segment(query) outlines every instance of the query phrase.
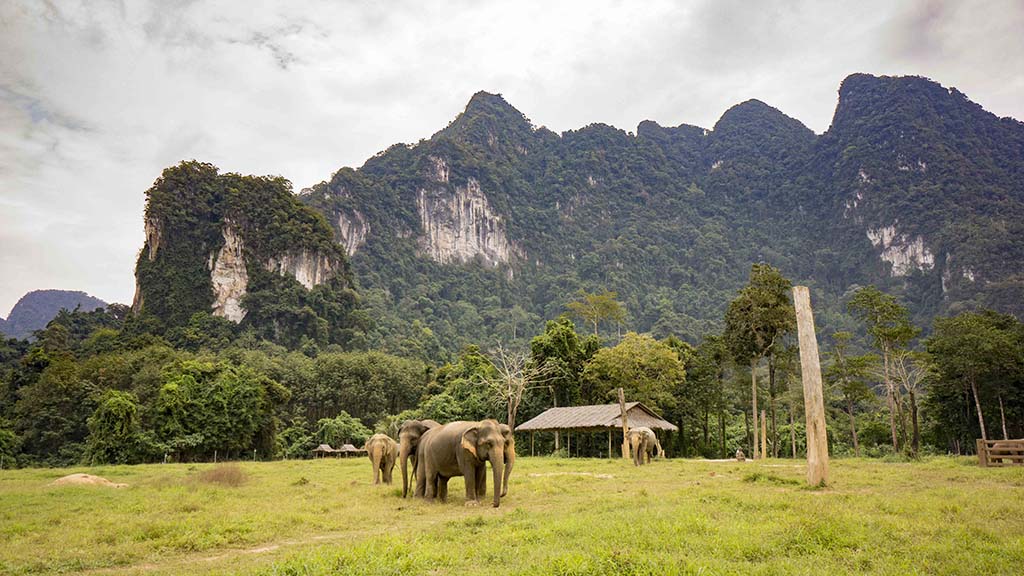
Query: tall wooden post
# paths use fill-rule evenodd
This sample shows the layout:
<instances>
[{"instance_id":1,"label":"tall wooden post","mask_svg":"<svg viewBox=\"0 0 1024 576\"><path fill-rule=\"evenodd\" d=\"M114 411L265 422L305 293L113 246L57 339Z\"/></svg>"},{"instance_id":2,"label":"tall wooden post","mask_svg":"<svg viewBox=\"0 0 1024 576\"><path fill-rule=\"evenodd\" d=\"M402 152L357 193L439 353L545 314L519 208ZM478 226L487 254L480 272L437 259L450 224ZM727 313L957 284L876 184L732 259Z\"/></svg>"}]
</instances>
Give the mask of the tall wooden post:
<instances>
[{"instance_id":1,"label":"tall wooden post","mask_svg":"<svg viewBox=\"0 0 1024 576\"><path fill-rule=\"evenodd\" d=\"M612 458L612 436L610 428L608 431L608 459Z\"/></svg>"},{"instance_id":2,"label":"tall wooden post","mask_svg":"<svg viewBox=\"0 0 1024 576\"><path fill-rule=\"evenodd\" d=\"M628 459L629 457L628 433L629 429L626 410L625 408L624 391L621 387L618 390L618 397L620 408L623 434L622 453L622 458Z\"/></svg>"},{"instance_id":3,"label":"tall wooden post","mask_svg":"<svg viewBox=\"0 0 1024 576\"><path fill-rule=\"evenodd\" d=\"M767 444L766 440L767 436L766 417L766 413L765 410L761 410L760 417L761 430L760 443L761 448L760 449L761 458L767 458Z\"/></svg>"},{"instance_id":4,"label":"tall wooden post","mask_svg":"<svg viewBox=\"0 0 1024 576\"><path fill-rule=\"evenodd\" d=\"M807 441L808 483L813 486L827 484L829 464L826 423L823 401L822 381L814 323L808 288L804 286L796 286L792 289L797 322L801 369L804 397Z\"/></svg>"}]
</instances>

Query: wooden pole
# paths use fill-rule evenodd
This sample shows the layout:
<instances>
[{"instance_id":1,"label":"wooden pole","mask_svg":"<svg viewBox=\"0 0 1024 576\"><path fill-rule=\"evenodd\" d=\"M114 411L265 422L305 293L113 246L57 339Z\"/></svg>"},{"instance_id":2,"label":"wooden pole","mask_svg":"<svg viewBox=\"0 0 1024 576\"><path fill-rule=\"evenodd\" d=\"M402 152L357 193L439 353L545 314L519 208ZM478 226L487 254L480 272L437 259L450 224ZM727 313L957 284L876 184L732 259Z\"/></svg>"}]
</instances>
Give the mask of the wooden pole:
<instances>
[{"instance_id":1,"label":"wooden pole","mask_svg":"<svg viewBox=\"0 0 1024 576\"><path fill-rule=\"evenodd\" d=\"M608 458L612 458L612 437L611 430L608 430Z\"/></svg>"},{"instance_id":2,"label":"wooden pole","mask_svg":"<svg viewBox=\"0 0 1024 576\"><path fill-rule=\"evenodd\" d=\"M530 434L531 440L531 456L535 456L534 445L534 438L535 432L531 431L531 436Z\"/></svg>"},{"instance_id":3,"label":"wooden pole","mask_svg":"<svg viewBox=\"0 0 1024 576\"><path fill-rule=\"evenodd\" d=\"M767 437L766 414L765 410L761 410L760 417L761 430L760 443L761 441L760 447L761 446L760 452L762 458L767 458L767 446L766 439Z\"/></svg>"},{"instance_id":4,"label":"wooden pole","mask_svg":"<svg viewBox=\"0 0 1024 576\"><path fill-rule=\"evenodd\" d=\"M618 398L620 407L623 435L623 441L621 450L622 452L622 458L629 459L628 433L629 429L627 415L625 407L624 392L623 388L618 388Z\"/></svg>"},{"instance_id":5,"label":"wooden pole","mask_svg":"<svg viewBox=\"0 0 1024 576\"><path fill-rule=\"evenodd\" d=\"M794 303L797 321L801 371L804 396L807 443L807 460L808 464L807 477L808 483L813 486L827 484L828 480L829 463L825 414L823 400L822 381L814 323L808 288L804 286L794 286L793 291Z\"/></svg>"}]
</instances>

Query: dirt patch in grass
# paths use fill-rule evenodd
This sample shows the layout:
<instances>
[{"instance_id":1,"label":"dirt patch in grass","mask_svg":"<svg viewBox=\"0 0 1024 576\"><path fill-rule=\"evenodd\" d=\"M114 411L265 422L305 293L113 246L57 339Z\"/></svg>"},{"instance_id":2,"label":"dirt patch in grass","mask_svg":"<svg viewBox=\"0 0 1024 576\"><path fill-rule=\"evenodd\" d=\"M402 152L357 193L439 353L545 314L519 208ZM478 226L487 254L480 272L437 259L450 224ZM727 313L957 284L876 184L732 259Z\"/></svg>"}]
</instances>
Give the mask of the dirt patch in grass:
<instances>
[{"instance_id":1,"label":"dirt patch in grass","mask_svg":"<svg viewBox=\"0 0 1024 576\"><path fill-rule=\"evenodd\" d=\"M236 487L243 485L249 478L242 468L235 464L222 464L201 472L198 475L198 481L206 483L217 484L225 486Z\"/></svg>"},{"instance_id":2,"label":"dirt patch in grass","mask_svg":"<svg viewBox=\"0 0 1024 576\"><path fill-rule=\"evenodd\" d=\"M128 484L122 483L114 483L102 477L83 473L76 473L59 478L51 483L52 486L100 486L118 488L123 488L128 486Z\"/></svg>"}]
</instances>

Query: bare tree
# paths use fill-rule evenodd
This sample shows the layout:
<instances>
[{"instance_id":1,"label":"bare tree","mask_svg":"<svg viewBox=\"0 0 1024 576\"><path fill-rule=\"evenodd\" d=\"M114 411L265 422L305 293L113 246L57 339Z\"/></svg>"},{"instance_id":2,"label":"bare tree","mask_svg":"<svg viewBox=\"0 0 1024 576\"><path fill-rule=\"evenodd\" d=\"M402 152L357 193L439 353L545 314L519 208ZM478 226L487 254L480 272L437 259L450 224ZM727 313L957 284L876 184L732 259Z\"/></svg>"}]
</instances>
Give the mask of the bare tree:
<instances>
[{"instance_id":1,"label":"bare tree","mask_svg":"<svg viewBox=\"0 0 1024 576\"><path fill-rule=\"evenodd\" d=\"M908 394L911 411L912 427L912 455L916 457L920 446L920 439L917 397L923 390L924 385L931 372L931 365L926 354L910 352L906 350L899 349L892 352L890 359L890 374L899 386Z\"/></svg>"},{"instance_id":2,"label":"bare tree","mask_svg":"<svg viewBox=\"0 0 1024 576\"><path fill-rule=\"evenodd\" d=\"M536 364L526 352L516 352L507 350L499 343L489 359L498 375L486 381L496 405L505 407L507 412L507 424L514 429L518 410L526 391L539 388L549 388L549 382L559 375L557 370L552 363Z\"/></svg>"}]
</instances>

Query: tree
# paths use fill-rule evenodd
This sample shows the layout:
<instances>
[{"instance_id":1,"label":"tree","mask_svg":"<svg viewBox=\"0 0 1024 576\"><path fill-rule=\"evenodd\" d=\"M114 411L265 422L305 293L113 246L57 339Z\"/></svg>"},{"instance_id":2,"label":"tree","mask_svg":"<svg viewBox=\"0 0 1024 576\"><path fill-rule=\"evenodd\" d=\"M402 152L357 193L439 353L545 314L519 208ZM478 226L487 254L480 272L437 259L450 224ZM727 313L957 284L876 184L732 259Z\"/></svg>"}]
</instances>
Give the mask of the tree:
<instances>
[{"instance_id":1,"label":"tree","mask_svg":"<svg viewBox=\"0 0 1024 576\"><path fill-rule=\"evenodd\" d=\"M892 356L892 376L908 395L911 412L912 430L911 453L915 458L919 454L920 444L920 432L918 406L917 399L921 393L931 370L931 361L927 354L915 353L905 350L898 350Z\"/></svg>"},{"instance_id":2,"label":"tree","mask_svg":"<svg viewBox=\"0 0 1024 576\"><path fill-rule=\"evenodd\" d=\"M921 331L910 323L908 310L892 296L882 292L873 286L867 286L856 291L846 306L866 327L873 340L875 347L881 351L883 362L883 382L886 389L888 406L890 413L890 429L894 451L899 451L900 445L897 433L897 422L902 423L902 414L901 399L891 376L890 361L894 352L905 347Z\"/></svg>"},{"instance_id":3,"label":"tree","mask_svg":"<svg viewBox=\"0 0 1024 576\"><path fill-rule=\"evenodd\" d=\"M372 434L371 430L365 426L361 422L343 410L335 417L318 420L316 436L319 442L338 447L345 443L351 443L356 446L362 446Z\"/></svg>"},{"instance_id":4,"label":"tree","mask_svg":"<svg viewBox=\"0 0 1024 576\"><path fill-rule=\"evenodd\" d=\"M621 387L629 399L642 402L650 408L660 412L675 408L677 402L676 395L685 382L686 374L683 364L673 349L649 336L628 332L616 347L600 349L586 366L583 376L589 397L597 401L608 401L613 391Z\"/></svg>"},{"instance_id":5,"label":"tree","mask_svg":"<svg viewBox=\"0 0 1024 576\"><path fill-rule=\"evenodd\" d=\"M876 358L868 355L856 356L848 355L847 348L852 338L852 334L848 332L835 332L833 336L833 347L831 355L832 363L825 369L824 376L826 383L840 393L843 409L849 418L850 430L855 456L860 457L860 446L858 438L856 419L856 410L858 405L872 398L872 392L867 381L871 367Z\"/></svg>"},{"instance_id":6,"label":"tree","mask_svg":"<svg viewBox=\"0 0 1024 576\"><path fill-rule=\"evenodd\" d=\"M954 317L936 319L932 336L926 341L926 348L933 358L941 378L962 383L973 397L982 440L988 439L984 416L982 392L996 388L999 382L1020 369L1021 359L1021 347L1015 340L1012 328L1015 319L987 311L982 313L966 312Z\"/></svg>"},{"instance_id":7,"label":"tree","mask_svg":"<svg viewBox=\"0 0 1024 576\"><path fill-rule=\"evenodd\" d=\"M597 336L600 322L609 321L619 325L625 320L625 311L621 303L617 301L617 292L605 290L601 293L589 293L581 289L578 295L578 300L570 302L567 306L571 312L581 319L593 326L595 336Z\"/></svg>"},{"instance_id":8,"label":"tree","mask_svg":"<svg viewBox=\"0 0 1024 576\"><path fill-rule=\"evenodd\" d=\"M90 464L126 464L135 463L140 460L139 447L139 419L137 399L133 394L108 389L101 396L97 408L88 420L89 435L86 450L86 458Z\"/></svg>"},{"instance_id":9,"label":"tree","mask_svg":"<svg viewBox=\"0 0 1024 576\"><path fill-rule=\"evenodd\" d=\"M571 319L565 314L554 320L548 321L544 333L534 337L530 344L532 362L536 365L545 366L549 373L548 385L551 389L553 406L571 406L580 402L583 370L587 362L601 346L596 336L580 337Z\"/></svg>"},{"instance_id":10,"label":"tree","mask_svg":"<svg viewBox=\"0 0 1024 576\"><path fill-rule=\"evenodd\" d=\"M547 385L555 375L555 365L545 363L537 364L525 353L506 350L499 344L492 356L491 363L494 368L494 376L486 379L497 404L506 408L506 423L514 430L517 414L525 392Z\"/></svg>"},{"instance_id":11,"label":"tree","mask_svg":"<svg viewBox=\"0 0 1024 576\"><path fill-rule=\"evenodd\" d=\"M727 347L738 363L749 362L751 374L753 438L753 456L758 458L758 450L757 367L763 357L771 352L774 345L783 335L792 331L795 326L795 313L788 295L792 285L777 269L767 264L754 264L751 269L749 283L729 305L725 318L725 339Z\"/></svg>"}]
</instances>

